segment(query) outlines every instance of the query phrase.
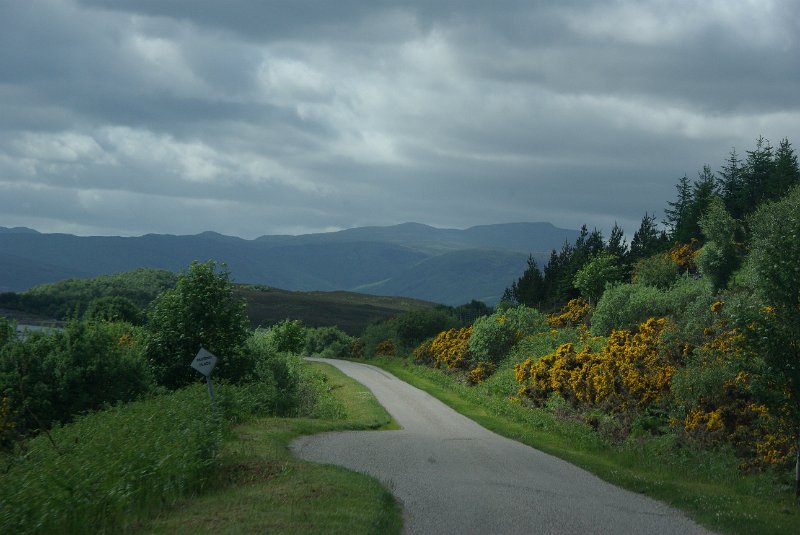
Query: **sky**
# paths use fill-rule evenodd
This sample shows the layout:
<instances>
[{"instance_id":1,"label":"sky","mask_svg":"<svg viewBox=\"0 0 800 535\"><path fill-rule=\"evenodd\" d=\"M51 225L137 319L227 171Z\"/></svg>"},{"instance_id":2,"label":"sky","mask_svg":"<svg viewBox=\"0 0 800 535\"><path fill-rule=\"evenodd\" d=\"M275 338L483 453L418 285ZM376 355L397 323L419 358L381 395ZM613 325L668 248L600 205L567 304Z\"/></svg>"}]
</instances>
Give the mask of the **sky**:
<instances>
[{"instance_id":1,"label":"sky","mask_svg":"<svg viewBox=\"0 0 800 535\"><path fill-rule=\"evenodd\" d=\"M412 221L447 228L522 221L547 221L564 228L597 227L607 233L616 220L631 237L645 212L661 214L682 175L694 178L705 163L717 171L734 147L743 156L761 135L776 145L784 137L800 150L800 4L795 0L524 1L184 0L0 0L0 226L89 235L195 234L208 230L250 239L265 234L299 234Z\"/></svg>"}]
</instances>

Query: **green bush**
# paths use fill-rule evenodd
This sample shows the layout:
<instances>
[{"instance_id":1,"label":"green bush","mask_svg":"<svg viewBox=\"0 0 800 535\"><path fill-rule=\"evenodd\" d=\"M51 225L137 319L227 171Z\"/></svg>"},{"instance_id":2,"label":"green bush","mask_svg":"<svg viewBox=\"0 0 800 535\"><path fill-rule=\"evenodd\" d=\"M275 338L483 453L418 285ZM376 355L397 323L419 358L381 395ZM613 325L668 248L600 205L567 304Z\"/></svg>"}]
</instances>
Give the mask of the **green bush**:
<instances>
[{"instance_id":1,"label":"green bush","mask_svg":"<svg viewBox=\"0 0 800 535\"><path fill-rule=\"evenodd\" d=\"M656 287L660 289L667 289L675 282L679 275L679 267L672 259L669 254L664 253L661 253L636 261L633 267L633 282L647 286Z\"/></svg>"},{"instance_id":2,"label":"green bush","mask_svg":"<svg viewBox=\"0 0 800 535\"><path fill-rule=\"evenodd\" d=\"M390 340L396 354L402 354L409 353L425 340L434 336L441 332L457 327L459 323L447 308L439 307L406 312L387 320L371 324L362 333L361 340L364 345L364 356L369 358L374 357L379 347L389 347L386 341Z\"/></svg>"},{"instance_id":3,"label":"green bush","mask_svg":"<svg viewBox=\"0 0 800 535\"><path fill-rule=\"evenodd\" d=\"M155 300L150 309L146 326L147 336L146 353L159 383L168 388L179 388L197 380L197 372L188 366L202 346L220 359L214 371L216 377L237 381L246 380L252 372L253 362L242 353L242 348L249 331L249 321L245 312L246 304L236 297L227 270L218 271L214 261L203 263L193 262L187 271L180 276L175 287L165 291Z\"/></svg>"},{"instance_id":4,"label":"green bush","mask_svg":"<svg viewBox=\"0 0 800 535\"><path fill-rule=\"evenodd\" d=\"M535 309L524 306L517 306L477 319L473 325L473 330L469 342L469 352L474 363L485 362L498 363L506 357L516 342L526 336L547 330L546 317Z\"/></svg>"},{"instance_id":5,"label":"green bush","mask_svg":"<svg viewBox=\"0 0 800 535\"><path fill-rule=\"evenodd\" d=\"M345 358L350 356L353 340L354 339L341 330L335 327L321 327L307 330L306 345L305 343L304 354L308 356L313 356L317 355L327 358Z\"/></svg>"},{"instance_id":6,"label":"green bush","mask_svg":"<svg viewBox=\"0 0 800 535\"><path fill-rule=\"evenodd\" d=\"M83 321L72 321L61 331L30 333L26 339L6 343L0 350L0 394L7 396L19 432L24 433L38 429L45 429L55 422L67 422L76 414L99 409L108 404L136 399L150 392L153 387L153 379L139 343L141 337L136 329L128 324L99 323Z\"/></svg>"}]
</instances>

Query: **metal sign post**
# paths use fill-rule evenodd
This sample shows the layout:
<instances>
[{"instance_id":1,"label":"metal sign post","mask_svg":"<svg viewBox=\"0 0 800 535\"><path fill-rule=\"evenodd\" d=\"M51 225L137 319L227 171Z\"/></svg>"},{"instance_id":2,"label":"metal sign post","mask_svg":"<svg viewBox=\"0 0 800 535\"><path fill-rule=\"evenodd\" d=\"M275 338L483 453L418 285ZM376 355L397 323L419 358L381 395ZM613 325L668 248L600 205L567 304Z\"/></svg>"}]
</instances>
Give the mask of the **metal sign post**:
<instances>
[{"instance_id":1,"label":"metal sign post","mask_svg":"<svg viewBox=\"0 0 800 535\"><path fill-rule=\"evenodd\" d=\"M210 397L213 402L214 399L213 387L210 378L211 373L216 365L217 357L205 349L201 347L191 364L193 368L205 376Z\"/></svg>"}]
</instances>

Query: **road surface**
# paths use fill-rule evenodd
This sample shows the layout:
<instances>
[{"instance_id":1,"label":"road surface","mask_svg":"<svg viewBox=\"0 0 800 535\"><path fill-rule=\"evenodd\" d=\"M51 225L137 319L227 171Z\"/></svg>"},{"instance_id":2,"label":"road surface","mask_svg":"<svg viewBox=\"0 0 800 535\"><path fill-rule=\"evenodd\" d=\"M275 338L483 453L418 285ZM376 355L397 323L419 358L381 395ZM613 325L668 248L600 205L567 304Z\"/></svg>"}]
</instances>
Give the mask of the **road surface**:
<instances>
[{"instance_id":1,"label":"road surface","mask_svg":"<svg viewBox=\"0 0 800 535\"><path fill-rule=\"evenodd\" d=\"M413 534L477 533L576 534L690 534L710 533L678 511L644 496L618 488L562 460L491 432L456 412L428 394L373 366L330 359L313 359L332 364L370 389L378 400L404 429L395 431L334 432L303 437L293 442L290 448L299 457L311 461L334 464L371 475L384 482L403 505L405 532Z\"/></svg>"}]
</instances>

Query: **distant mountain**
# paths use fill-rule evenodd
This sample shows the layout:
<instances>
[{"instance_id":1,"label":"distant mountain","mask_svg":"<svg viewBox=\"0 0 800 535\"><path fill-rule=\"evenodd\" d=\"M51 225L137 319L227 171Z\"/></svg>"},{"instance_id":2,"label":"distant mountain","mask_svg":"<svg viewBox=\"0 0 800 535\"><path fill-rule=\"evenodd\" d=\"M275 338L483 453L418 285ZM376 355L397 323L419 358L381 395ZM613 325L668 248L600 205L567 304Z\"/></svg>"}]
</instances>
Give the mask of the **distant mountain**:
<instances>
[{"instance_id":1,"label":"distant mountain","mask_svg":"<svg viewBox=\"0 0 800 535\"><path fill-rule=\"evenodd\" d=\"M188 236L150 234L138 237L82 237L66 234L44 234L25 228L0 228L0 291L22 291L38 284L73 277L86 277L128 271L141 267L182 271L192 261L213 259L227 264L236 282L264 284L288 290L353 290L371 294L400 295L455 305L478 299L493 305L499 299L503 290L524 272L526 258L531 253L542 266L552 250L577 237L577 231L557 228L547 223L520 223L478 226L464 230L435 228L415 222L386 227L362 227L335 232L294 236L266 236L249 240L209 232Z\"/></svg>"}]
</instances>

